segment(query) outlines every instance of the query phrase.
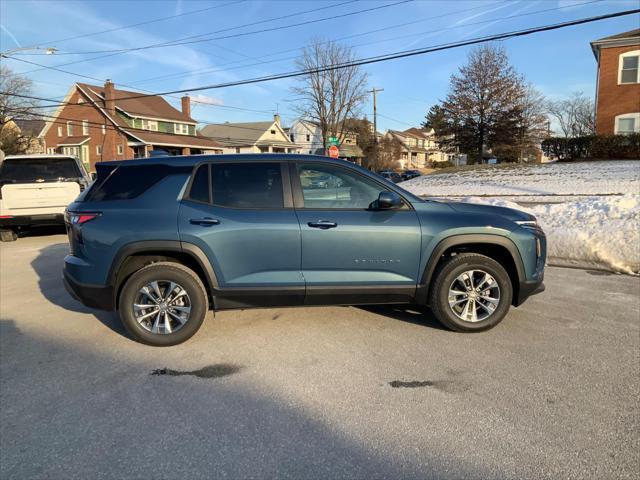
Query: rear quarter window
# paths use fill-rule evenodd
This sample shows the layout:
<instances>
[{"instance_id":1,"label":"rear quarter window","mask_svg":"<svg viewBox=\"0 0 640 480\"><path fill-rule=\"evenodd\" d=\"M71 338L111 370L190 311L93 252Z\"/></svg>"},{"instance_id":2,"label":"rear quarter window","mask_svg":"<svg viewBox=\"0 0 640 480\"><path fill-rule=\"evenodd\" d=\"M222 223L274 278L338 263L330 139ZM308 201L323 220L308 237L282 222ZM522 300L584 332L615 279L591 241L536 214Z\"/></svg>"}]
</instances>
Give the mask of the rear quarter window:
<instances>
[{"instance_id":1,"label":"rear quarter window","mask_svg":"<svg viewBox=\"0 0 640 480\"><path fill-rule=\"evenodd\" d=\"M172 168L166 165L143 165L125 166L121 165L113 169L104 169L104 178L100 178L102 172L99 172L99 177L85 196L83 201L92 202L115 200L125 200L138 197L160 181L172 173Z\"/></svg>"}]
</instances>

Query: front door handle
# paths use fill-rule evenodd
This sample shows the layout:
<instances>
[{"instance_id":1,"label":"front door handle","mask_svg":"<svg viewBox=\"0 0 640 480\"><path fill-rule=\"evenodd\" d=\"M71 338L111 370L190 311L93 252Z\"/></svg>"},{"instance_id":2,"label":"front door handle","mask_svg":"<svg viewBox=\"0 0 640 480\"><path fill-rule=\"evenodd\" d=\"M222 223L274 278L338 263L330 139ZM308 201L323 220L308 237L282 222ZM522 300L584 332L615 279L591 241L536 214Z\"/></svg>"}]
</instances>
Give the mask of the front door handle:
<instances>
[{"instance_id":1,"label":"front door handle","mask_svg":"<svg viewBox=\"0 0 640 480\"><path fill-rule=\"evenodd\" d=\"M207 217L203 218L190 219L190 223L195 225L208 226L216 225L221 224L219 220Z\"/></svg>"},{"instance_id":2,"label":"front door handle","mask_svg":"<svg viewBox=\"0 0 640 480\"><path fill-rule=\"evenodd\" d=\"M324 220L320 220L316 222L308 222L308 226L312 228L327 229L333 228L337 227L337 223L329 221Z\"/></svg>"}]
</instances>

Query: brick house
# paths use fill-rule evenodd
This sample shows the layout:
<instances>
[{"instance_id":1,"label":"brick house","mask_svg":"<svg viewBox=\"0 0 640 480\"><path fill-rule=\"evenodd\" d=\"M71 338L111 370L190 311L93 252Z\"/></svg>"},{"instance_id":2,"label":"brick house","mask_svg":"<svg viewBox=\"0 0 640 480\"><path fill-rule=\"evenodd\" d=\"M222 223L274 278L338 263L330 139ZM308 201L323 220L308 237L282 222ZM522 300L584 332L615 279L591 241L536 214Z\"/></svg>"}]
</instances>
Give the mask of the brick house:
<instances>
[{"instance_id":1,"label":"brick house","mask_svg":"<svg viewBox=\"0 0 640 480\"><path fill-rule=\"evenodd\" d=\"M95 171L95 162L149 157L151 150L162 150L171 155L185 155L207 153L222 153L222 147L216 142L198 135L196 130L197 122L190 116L190 100L188 96L182 97L182 110L177 110L161 97L116 89L113 83L108 80L103 87L79 83L74 84L61 105L46 125L41 134L47 153L61 153L75 155L83 161L90 171Z\"/></svg>"},{"instance_id":2,"label":"brick house","mask_svg":"<svg viewBox=\"0 0 640 480\"><path fill-rule=\"evenodd\" d=\"M591 46L598 64L596 103L596 133L601 134L618 134L640 132L640 29L630 31L607 37L591 42Z\"/></svg>"}]
</instances>

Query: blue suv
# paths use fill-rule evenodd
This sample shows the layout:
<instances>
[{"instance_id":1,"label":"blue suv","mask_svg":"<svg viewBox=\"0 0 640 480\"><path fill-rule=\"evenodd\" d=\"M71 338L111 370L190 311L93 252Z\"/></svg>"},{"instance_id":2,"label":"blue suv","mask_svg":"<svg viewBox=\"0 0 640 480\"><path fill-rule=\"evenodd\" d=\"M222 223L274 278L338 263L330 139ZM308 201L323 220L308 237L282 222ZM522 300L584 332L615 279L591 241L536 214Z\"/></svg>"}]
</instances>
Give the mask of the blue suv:
<instances>
[{"instance_id":1,"label":"blue suv","mask_svg":"<svg viewBox=\"0 0 640 480\"><path fill-rule=\"evenodd\" d=\"M403 304L428 304L438 319L452 330L467 332L486 330L501 322L511 305L519 306L527 297L542 290L546 248L545 236L532 215L512 209L460 203L446 203L419 198L375 174L347 162L318 156L264 154L170 157L98 163L96 181L69 206L65 216L71 250L64 263L64 283L71 294L89 307L118 311L125 328L136 339L147 344L163 346L177 344L190 338L200 327L208 310L310 305Z\"/></svg>"}]
</instances>

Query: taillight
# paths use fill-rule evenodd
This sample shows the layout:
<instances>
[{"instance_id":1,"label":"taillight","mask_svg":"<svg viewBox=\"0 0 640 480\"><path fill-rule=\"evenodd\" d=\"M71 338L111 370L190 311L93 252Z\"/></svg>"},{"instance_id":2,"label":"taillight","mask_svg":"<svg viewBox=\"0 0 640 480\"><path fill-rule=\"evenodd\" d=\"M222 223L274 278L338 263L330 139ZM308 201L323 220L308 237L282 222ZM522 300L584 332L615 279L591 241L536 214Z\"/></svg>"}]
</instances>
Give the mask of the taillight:
<instances>
[{"instance_id":1,"label":"taillight","mask_svg":"<svg viewBox=\"0 0 640 480\"><path fill-rule=\"evenodd\" d=\"M90 221L95 219L102 214L99 212L67 212L67 218L69 223L77 225L82 225Z\"/></svg>"}]
</instances>

